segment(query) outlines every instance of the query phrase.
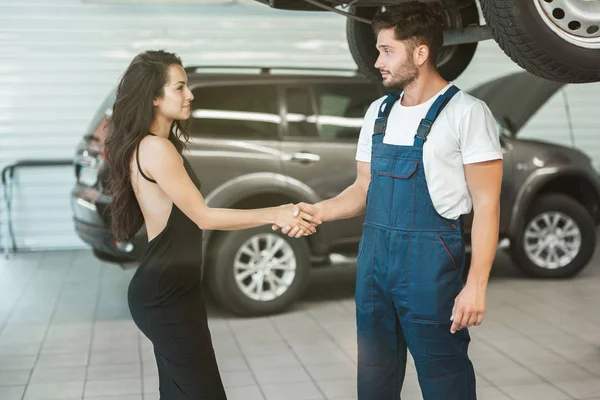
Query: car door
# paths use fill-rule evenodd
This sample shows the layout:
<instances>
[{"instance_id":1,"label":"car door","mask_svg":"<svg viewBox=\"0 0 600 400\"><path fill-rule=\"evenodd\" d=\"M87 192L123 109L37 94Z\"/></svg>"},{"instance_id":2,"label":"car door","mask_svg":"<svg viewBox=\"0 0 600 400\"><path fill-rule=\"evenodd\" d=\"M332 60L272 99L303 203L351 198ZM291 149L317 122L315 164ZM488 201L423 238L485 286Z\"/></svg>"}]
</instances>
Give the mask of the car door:
<instances>
[{"instance_id":1,"label":"car door","mask_svg":"<svg viewBox=\"0 0 600 400\"><path fill-rule=\"evenodd\" d=\"M357 164L355 157L358 138L364 115L370 104L379 97L378 87L373 84L359 81L355 82L344 81L339 83L326 82L300 85L283 85L280 90L283 102L284 139L282 143L282 151L287 155L283 163L284 172L291 178L308 186L322 199L335 197L355 181ZM332 252L355 253L361 233L363 216L326 224L320 228L324 238L332 248Z\"/></svg>"},{"instance_id":2,"label":"car door","mask_svg":"<svg viewBox=\"0 0 600 400\"><path fill-rule=\"evenodd\" d=\"M186 154L202 183L203 196L208 196L214 189L238 177L255 173L281 173L281 155L279 129L280 122L278 93L275 85L267 83L249 83L210 85L205 84L193 87L192 116L189 126L189 131L191 138ZM239 199L244 199L241 192Z\"/></svg>"}]
</instances>

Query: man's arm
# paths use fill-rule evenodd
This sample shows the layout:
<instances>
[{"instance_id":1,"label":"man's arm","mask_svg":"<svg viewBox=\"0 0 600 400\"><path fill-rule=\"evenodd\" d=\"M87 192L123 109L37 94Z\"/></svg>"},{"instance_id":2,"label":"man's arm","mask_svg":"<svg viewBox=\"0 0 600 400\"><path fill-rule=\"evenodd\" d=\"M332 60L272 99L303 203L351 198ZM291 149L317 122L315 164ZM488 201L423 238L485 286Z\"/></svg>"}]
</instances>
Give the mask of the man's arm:
<instances>
[{"instance_id":1,"label":"man's arm","mask_svg":"<svg viewBox=\"0 0 600 400\"><path fill-rule=\"evenodd\" d=\"M451 319L453 323L451 329L452 333L463 328L482 324L486 306L486 291L489 276L496 252L498 241L500 206L500 195L503 167L502 159L464 165L467 185L472 198L474 214L471 237L472 253L470 270L465 287L456 299Z\"/></svg>"},{"instance_id":2,"label":"man's arm","mask_svg":"<svg viewBox=\"0 0 600 400\"><path fill-rule=\"evenodd\" d=\"M357 164L357 176L355 182L337 196L320 202L313 205L305 203L299 203L297 206L305 213L309 214L316 220L323 222L351 218L363 214L366 209L366 201L367 193L371 178L370 169L370 163L358 161ZM282 228L282 233L292 237L297 233L299 227L286 226ZM273 225L271 229L276 230L280 227Z\"/></svg>"},{"instance_id":3,"label":"man's arm","mask_svg":"<svg viewBox=\"0 0 600 400\"><path fill-rule=\"evenodd\" d=\"M366 201L367 193L371 178L370 169L370 163L362 162L357 162L357 177L354 183L337 196L333 198L322 201L314 205L318 214L322 217L321 222L351 218L363 214L366 209ZM300 203L300 208L303 209L304 204Z\"/></svg>"},{"instance_id":4,"label":"man's arm","mask_svg":"<svg viewBox=\"0 0 600 400\"><path fill-rule=\"evenodd\" d=\"M467 283L479 285L487 285L491 267L495 257L498 243L500 210L500 195L503 167L503 160L493 160L486 162L465 165L465 175L468 188L472 198L474 215L471 237L472 252L470 269Z\"/></svg>"}]
</instances>

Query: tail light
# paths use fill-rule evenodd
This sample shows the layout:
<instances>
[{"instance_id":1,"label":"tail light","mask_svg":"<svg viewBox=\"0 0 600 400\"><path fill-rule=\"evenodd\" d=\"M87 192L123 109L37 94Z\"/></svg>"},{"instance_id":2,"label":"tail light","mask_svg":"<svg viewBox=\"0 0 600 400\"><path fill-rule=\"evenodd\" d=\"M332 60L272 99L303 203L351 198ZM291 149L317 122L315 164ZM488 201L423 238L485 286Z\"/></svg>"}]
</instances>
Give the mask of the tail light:
<instances>
[{"instance_id":1,"label":"tail light","mask_svg":"<svg viewBox=\"0 0 600 400\"><path fill-rule=\"evenodd\" d=\"M106 127L108 120L108 115L105 115L100 121L93 133L85 137L82 142L78 147L75 163L75 172L78 183L86 186L93 187L98 186L99 189L102 189L103 184L101 176L104 162L106 159L105 141L107 136Z\"/></svg>"},{"instance_id":2,"label":"tail light","mask_svg":"<svg viewBox=\"0 0 600 400\"><path fill-rule=\"evenodd\" d=\"M96 129L91 136L88 151L98 154L106 161L106 157L105 142L107 135L107 131L106 126L108 122L108 116L106 115L101 120Z\"/></svg>"}]
</instances>

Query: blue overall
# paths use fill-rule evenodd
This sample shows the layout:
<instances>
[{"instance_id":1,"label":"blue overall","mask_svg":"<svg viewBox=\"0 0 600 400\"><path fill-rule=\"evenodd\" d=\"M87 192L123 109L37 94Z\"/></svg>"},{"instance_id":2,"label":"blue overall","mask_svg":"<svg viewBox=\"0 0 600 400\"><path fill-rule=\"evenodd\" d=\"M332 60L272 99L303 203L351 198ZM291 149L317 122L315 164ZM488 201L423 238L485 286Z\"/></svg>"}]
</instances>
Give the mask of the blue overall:
<instances>
[{"instance_id":1,"label":"blue overall","mask_svg":"<svg viewBox=\"0 0 600 400\"><path fill-rule=\"evenodd\" d=\"M461 221L444 218L435 210L427 186L423 162L423 146L432 125L439 113L459 89L452 85L446 92L438 97L420 124L412 146L398 146L383 143L389 113L400 95L396 93L388 95L379 111L372 140L371 178L367 196L367 205L362 237L359 248L356 293L356 306L358 349L358 400L399 400L404 378L408 347L413 357L424 400L475 400L475 377L472 364L467 354L470 337L466 328L451 335L451 314L455 299L463 287L462 275L465 259Z\"/></svg>"}]
</instances>

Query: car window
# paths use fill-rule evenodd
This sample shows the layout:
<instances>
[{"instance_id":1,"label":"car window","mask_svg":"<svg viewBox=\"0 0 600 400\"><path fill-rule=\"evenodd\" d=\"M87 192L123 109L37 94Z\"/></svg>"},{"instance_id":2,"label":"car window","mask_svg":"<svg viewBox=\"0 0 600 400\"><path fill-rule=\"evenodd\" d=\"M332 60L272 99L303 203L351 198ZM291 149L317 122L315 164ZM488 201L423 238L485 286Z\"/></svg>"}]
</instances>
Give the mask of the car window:
<instances>
[{"instance_id":1,"label":"car window","mask_svg":"<svg viewBox=\"0 0 600 400\"><path fill-rule=\"evenodd\" d=\"M201 87L192 90L194 97L192 104L192 116L189 127L190 134L195 137L204 137L267 140L276 140L278 136L278 128L281 121L278 104L276 87L272 85L240 85L242 86L210 87Z\"/></svg>"},{"instance_id":2,"label":"car window","mask_svg":"<svg viewBox=\"0 0 600 400\"><path fill-rule=\"evenodd\" d=\"M284 88L287 110L286 118L287 124L287 136L298 137L314 137L318 136L318 132L316 124L316 117L310 95L310 90L308 86L302 87L288 87Z\"/></svg>"},{"instance_id":3,"label":"car window","mask_svg":"<svg viewBox=\"0 0 600 400\"><path fill-rule=\"evenodd\" d=\"M376 86L372 84L327 84L323 85L318 85L314 87L318 112L321 136L332 139L358 138L363 119L366 112L371 103L381 96L379 93Z\"/></svg>"}]
</instances>

